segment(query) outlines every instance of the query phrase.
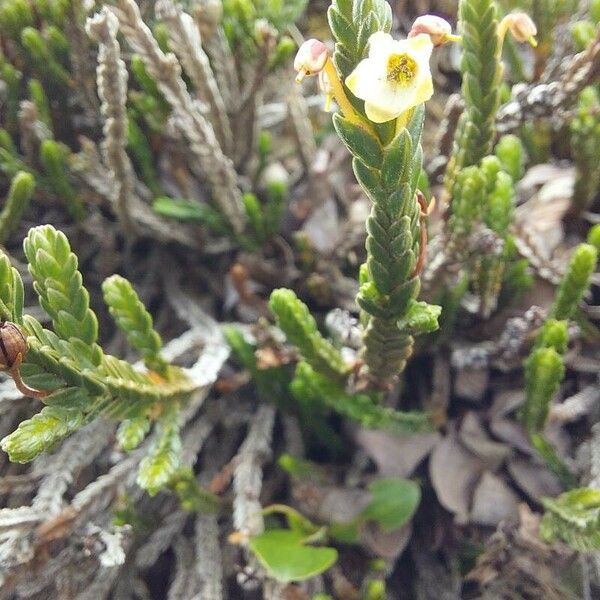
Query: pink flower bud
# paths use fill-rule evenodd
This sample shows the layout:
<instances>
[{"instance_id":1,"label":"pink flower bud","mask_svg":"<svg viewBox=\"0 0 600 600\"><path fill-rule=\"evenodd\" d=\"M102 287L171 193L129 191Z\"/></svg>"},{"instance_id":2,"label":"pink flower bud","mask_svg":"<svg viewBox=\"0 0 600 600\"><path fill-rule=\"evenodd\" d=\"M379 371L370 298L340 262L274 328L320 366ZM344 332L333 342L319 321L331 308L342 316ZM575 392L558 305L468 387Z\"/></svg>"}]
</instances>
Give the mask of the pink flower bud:
<instances>
[{"instance_id":1,"label":"pink flower bud","mask_svg":"<svg viewBox=\"0 0 600 600\"><path fill-rule=\"evenodd\" d=\"M511 13L505 17L508 29L516 41L523 43L527 42L531 43L535 42L535 37L537 33L537 27L529 15L522 13Z\"/></svg>"},{"instance_id":2,"label":"pink flower bud","mask_svg":"<svg viewBox=\"0 0 600 600\"><path fill-rule=\"evenodd\" d=\"M294 61L294 67L298 74L295 80L300 81L307 76L315 75L322 71L329 56L327 48L323 42L315 39L309 39L300 46Z\"/></svg>"},{"instance_id":3,"label":"pink flower bud","mask_svg":"<svg viewBox=\"0 0 600 600\"><path fill-rule=\"evenodd\" d=\"M410 39L420 34L425 34L429 35L434 46L439 46L455 38L452 34L452 29L450 24L444 19L438 16L429 14L418 17L414 22L408 36Z\"/></svg>"}]
</instances>

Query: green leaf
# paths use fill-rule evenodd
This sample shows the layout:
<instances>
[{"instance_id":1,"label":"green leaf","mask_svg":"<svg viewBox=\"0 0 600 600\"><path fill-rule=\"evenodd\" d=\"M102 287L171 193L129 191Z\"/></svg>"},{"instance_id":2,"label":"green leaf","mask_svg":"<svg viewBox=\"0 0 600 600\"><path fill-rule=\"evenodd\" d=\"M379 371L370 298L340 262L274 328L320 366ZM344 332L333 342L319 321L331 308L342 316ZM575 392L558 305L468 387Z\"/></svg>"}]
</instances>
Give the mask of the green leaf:
<instances>
[{"instance_id":1,"label":"green leaf","mask_svg":"<svg viewBox=\"0 0 600 600\"><path fill-rule=\"evenodd\" d=\"M189 512L201 513L212 513L217 512L221 504L220 498L206 489L198 483L196 476L191 468L180 468L170 481L170 486L178 496L182 509Z\"/></svg>"},{"instance_id":2,"label":"green leaf","mask_svg":"<svg viewBox=\"0 0 600 600\"><path fill-rule=\"evenodd\" d=\"M435 332L439 327L438 320L442 310L442 306L433 305L423 302L413 301L410 304L405 318L398 322L398 328L408 331L412 335L417 335Z\"/></svg>"},{"instance_id":3,"label":"green leaf","mask_svg":"<svg viewBox=\"0 0 600 600\"><path fill-rule=\"evenodd\" d=\"M77 269L77 257L72 253L66 236L49 225L32 228L24 242L24 250L29 262L29 270L34 280L34 285L39 297L40 304L52 319L55 332L65 340L75 338L94 348L98 332L97 318L89 306L89 294L83 285L81 273Z\"/></svg>"},{"instance_id":4,"label":"green leaf","mask_svg":"<svg viewBox=\"0 0 600 600\"><path fill-rule=\"evenodd\" d=\"M35 65L39 72L51 83L60 87L69 87L71 80L70 76L66 69L59 63L49 46L48 41L42 36L41 32L33 27L26 27L21 30L20 40L22 45L26 50L31 60Z\"/></svg>"},{"instance_id":5,"label":"green leaf","mask_svg":"<svg viewBox=\"0 0 600 600\"><path fill-rule=\"evenodd\" d=\"M151 422L147 417L142 416L135 418L126 420L121 423L117 432L117 439L120 446L126 451L130 451L136 448L143 441L151 427Z\"/></svg>"},{"instance_id":6,"label":"green leaf","mask_svg":"<svg viewBox=\"0 0 600 600\"><path fill-rule=\"evenodd\" d=\"M525 151L521 141L516 135L506 135L502 136L495 149L495 153L501 163L503 170L511 177L514 182L520 181L524 174L524 168L525 162L524 157Z\"/></svg>"},{"instance_id":7,"label":"green leaf","mask_svg":"<svg viewBox=\"0 0 600 600\"><path fill-rule=\"evenodd\" d=\"M12 462L26 463L32 460L45 451L51 448L62 439L83 425L83 414L80 410L61 407L47 407L31 418L20 423L16 431L7 436L0 442L0 446L8 455Z\"/></svg>"},{"instance_id":8,"label":"green leaf","mask_svg":"<svg viewBox=\"0 0 600 600\"><path fill-rule=\"evenodd\" d=\"M592 226L589 231L587 237L587 243L595 247L598 252L600 252L600 224L595 224L597 225Z\"/></svg>"},{"instance_id":9,"label":"green leaf","mask_svg":"<svg viewBox=\"0 0 600 600\"><path fill-rule=\"evenodd\" d=\"M374 481L369 485L369 489L372 494L372 499L368 506L361 512L361 518L376 521L384 531L389 532L399 528L411 519L418 507L421 497L420 487L415 483L408 480L391 478Z\"/></svg>"},{"instance_id":10,"label":"green leaf","mask_svg":"<svg viewBox=\"0 0 600 600\"><path fill-rule=\"evenodd\" d=\"M534 350L527 360L525 367L526 383L526 401L522 410L522 418L527 430L534 432L539 432L544 428L551 401L558 391L565 372L563 357L553 348L539 348Z\"/></svg>"},{"instance_id":11,"label":"green leaf","mask_svg":"<svg viewBox=\"0 0 600 600\"><path fill-rule=\"evenodd\" d=\"M360 160L354 156L352 163L354 172L357 180L367 195L373 202L377 202L383 193L382 185L379 171L374 170L366 165Z\"/></svg>"},{"instance_id":12,"label":"green leaf","mask_svg":"<svg viewBox=\"0 0 600 600\"><path fill-rule=\"evenodd\" d=\"M430 429L429 417L425 413L417 412L402 412L386 407L378 405L372 396L365 394L349 394L337 383L316 372L306 362L300 362L297 367L295 377L291 384L292 393L301 400L312 399L342 415L350 418L360 423L365 427L375 429L383 429L393 432L410 432L421 431Z\"/></svg>"},{"instance_id":13,"label":"green leaf","mask_svg":"<svg viewBox=\"0 0 600 600\"><path fill-rule=\"evenodd\" d=\"M548 319L541 328L536 343L536 348L554 348L559 354L563 354L566 352L568 343L568 321L560 321L553 319Z\"/></svg>"},{"instance_id":14,"label":"green leaf","mask_svg":"<svg viewBox=\"0 0 600 600\"><path fill-rule=\"evenodd\" d=\"M269 307L277 319L277 323L291 343L295 345L305 359L314 369L330 378L338 379L346 373L348 369L339 351L327 340L318 331L317 325L308 308L295 294L292 290L281 288L273 291L269 301Z\"/></svg>"},{"instance_id":15,"label":"green leaf","mask_svg":"<svg viewBox=\"0 0 600 600\"><path fill-rule=\"evenodd\" d=\"M275 504L265 507L262 512L263 516L267 516L273 514L280 514L284 516L289 529L302 535L303 539L310 538L313 542L323 537L324 530L313 523L299 512L295 509L289 506L281 504Z\"/></svg>"},{"instance_id":16,"label":"green leaf","mask_svg":"<svg viewBox=\"0 0 600 600\"><path fill-rule=\"evenodd\" d=\"M334 540L339 543L350 545L351 544L356 544L360 543L360 523L356 520L348 523L334 522L329 525L328 533L332 540Z\"/></svg>"},{"instance_id":17,"label":"green leaf","mask_svg":"<svg viewBox=\"0 0 600 600\"><path fill-rule=\"evenodd\" d=\"M283 583L305 580L320 574L327 570L337 561L338 553L334 548L324 547L315 547L304 545L306 538L304 534L298 531L279 529L273 529L251 539L249 545L260 562L265 568L270 576Z\"/></svg>"},{"instance_id":18,"label":"green leaf","mask_svg":"<svg viewBox=\"0 0 600 600\"><path fill-rule=\"evenodd\" d=\"M26 171L19 171L12 179L11 186L6 199L4 207L0 216L0 244L4 244L10 235L19 224L23 214L27 208L31 198L35 190L35 177Z\"/></svg>"},{"instance_id":19,"label":"green leaf","mask_svg":"<svg viewBox=\"0 0 600 600\"><path fill-rule=\"evenodd\" d=\"M112 316L120 330L124 332L130 345L140 352L147 367L162 374L166 374L168 363L159 355L162 344L160 336L153 327L153 319L137 295L130 282L118 275L113 275L105 280L102 285L104 299Z\"/></svg>"},{"instance_id":20,"label":"green leaf","mask_svg":"<svg viewBox=\"0 0 600 600\"><path fill-rule=\"evenodd\" d=\"M590 552L600 550L600 490L588 488L580 488L568 491L553 499L547 498L541 499L546 511L540 526L540 532L543 539L550 541L561 539L580 552Z\"/></svg>"},{"instance_id":21,"label":"green leaf","mask_svg":"<svg viewBox=\"0 0 600 600\"><path fill-rule=\"evenodd\" d=\"M576 486L579 480L570 470L558 454L554 446L545 439L542 433L530 432L530 437L532 445L546 464L548 468L560 481L564 488L572 488Z\"/></svg>"},{"instance_id":22,"label":"green leaf","mask_svg":"<svg viewBox=\"0 0 600 600\"><path fill-rule=\"evenodd\" d=\"M571 259L566 273L559 287L556 298L550 310L550 317L560 320L572 318L573 315L579 303L588 289L590 284L590 280L596 266L598 258L598 252L596 248L589 244L580 244L575 250Z\"/></svg>"},{"instance_id":23,"label":"green leaf","mask_svg":"<svg viewBox=\"0 0 600 600\"><path fill-rule=\"evenodd\" d=\"M45 398L44 399L44 403L49 406L58 407L68 409L74 409L84 411L88 408L90 401L90 397L84 388L74 387L63 387L55 391Z\"/></svg>"},{"instance_id":24,"label":"green leaf","mask_svg":"<svg viewBox=\"0 0 600 600\"><path fill-rule=\"evenodd\" d=\"M404 171L409 168L410 164L408 158L412 148L412 143L410 135L408 131L404 129L385 150L383 161L381 168L381 173L383 186L387 189L395 190L404 178Z\"/></svg>"},{"instance_id":25,"label":"green leaf","mask_svg":"<svg viewBox=\"0 0 600 600\"><path fill-rule=\"evenodd\" d=\"M21 325L23 318L23 303L24 293L22 280L20 275L16 269L10 265L10 261L6 254L0 252L0 317L4 320L9 320Z\"/></svg>"},{"instance_id":26,"label":"green leaf","mask_svg":"<svg viewBox=\"0 0 600 600\"><path fill-rule=\"evenodd\" d=\"M352 154L370 168L376 169L380 169L383 156L383 151L381 145L377 139L364 128L353 123L336 113L333 118L333 122L337 132Z\"/></svg>"},{"instance_id":27,"label":"green leaf","mask_svg":"<svg viewBox=\"0 0 600 600\"><path fill-rule=\"evenodd\" d=\"M181 454L181 445L179 417L179 408L174 404L167 407L159 422L154 444L147 455L140 464L137 480L138 485L147 491L150 495L154 495L169 484L180 466Z\"/></svg>"},{"instance_id":28,"label":"green leaf","mask_svg":"<svg viewBox=\"0 0 600 600\"><path fill-rule=\"evenodd\" d=\"M220 213L207 204L191 200L177 199L166 197L159 197L154 200L153 205L153 209L160 215L178 220L185 223L195 223L205 225L216 233L224 234L229 231L227 224L225 220Z\"/></svg>"},{"instance_id":29,"label":"green leaf","mask_svg":"<svg viewBox=\"0 0 600 600\"><path fill-rule=\"evenodd\" d=\"M85 209L80 197L68 178L69 171L68 160L69 151L67 147L52 139L47 139L42 142L40 148L40 159L52 190L59 199L65 203L68 212L75 221L81 221L85 216Z\"/></svg>"},{"instance_id":30,"label":"green leaf","mask_svg":"<svg viewBox=\"0 0 600 600\"><path fill-rule=\"evenodd\" d=\"M260 243L264 243L267 237L265 226L265 221L262 207L256 195L251 193L247 193L243 195L243 202L248 222L253 232L255 239Z\"/></svg>"},{"instance_id":31,"label":"green leaf","mask_svg":"<svg viewBox=\"0 0 600 600\"><path fill-rule=\"evenodd\" d=\"M453 193L457 175L463 168L479 164L481 160L491 152L496 133L495 126L495 118L500 102L500 90L502 79L501 43L498 34L498 8L496 0L462 0L459 4L459 20L458 29L462 37L462 49L461 72L463 77L462 92L466 107L460 119L454 141L452 155L449 161L445 179L445 186L449 193Z\"/></svg>"}]
</instances>

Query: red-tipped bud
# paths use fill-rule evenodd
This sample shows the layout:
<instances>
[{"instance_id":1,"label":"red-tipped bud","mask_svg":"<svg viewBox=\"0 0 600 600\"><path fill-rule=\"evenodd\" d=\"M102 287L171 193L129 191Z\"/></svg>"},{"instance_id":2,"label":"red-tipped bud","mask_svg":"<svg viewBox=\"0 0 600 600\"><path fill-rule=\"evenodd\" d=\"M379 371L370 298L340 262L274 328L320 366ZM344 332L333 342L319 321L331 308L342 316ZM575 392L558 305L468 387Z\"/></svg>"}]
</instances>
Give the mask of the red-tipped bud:
<instances>
[{"instance_id":1,"label":"red-tipped bud","mask_svg":"<svg viewBox=\"0 0 600 600\"><path fill-rule=\"evenodd\" d=\"M328 50L324 43L316 39L309 39L300 46L294 61L294 67L298 74L295 81L301 82L306 76L315 75L322 71L329 56Z\"/></svg>"},{"instance_id":2,"label":"red-tipped bud","mask_svg":"<svg viewBox=\"0 0 600 600\"><path fill-rule=\"evenodd\" d=\"M418 17L414 22L408 36L410 38L415 37L420 34L425 34L429 35L434 46L439 46L449 41L457 41L457 36L452 35L452 29L450 23L444 19L438 16L429 14Z\"/></svg>"}]
</instances>

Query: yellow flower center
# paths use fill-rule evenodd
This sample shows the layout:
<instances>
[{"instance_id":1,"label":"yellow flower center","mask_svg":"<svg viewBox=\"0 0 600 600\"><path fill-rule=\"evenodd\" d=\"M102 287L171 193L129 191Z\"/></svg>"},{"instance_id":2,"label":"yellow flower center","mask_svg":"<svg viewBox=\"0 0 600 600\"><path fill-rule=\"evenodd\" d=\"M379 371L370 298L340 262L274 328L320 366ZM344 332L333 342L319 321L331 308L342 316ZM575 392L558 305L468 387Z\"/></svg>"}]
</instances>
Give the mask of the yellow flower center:
<instances>
[{"instance_id":1,"label":"yellow flower center","mask_svg":"<svg viewBox=\"0 0 600 600\"><path fill-rule=\"evenodd\" d=\"M405 53L403 54L393 54L389 56L387 66L387 80L405 86L410 85L416 76L418 70L418 66L416 62L412 57Z\"/></svg>"}]
</instances>

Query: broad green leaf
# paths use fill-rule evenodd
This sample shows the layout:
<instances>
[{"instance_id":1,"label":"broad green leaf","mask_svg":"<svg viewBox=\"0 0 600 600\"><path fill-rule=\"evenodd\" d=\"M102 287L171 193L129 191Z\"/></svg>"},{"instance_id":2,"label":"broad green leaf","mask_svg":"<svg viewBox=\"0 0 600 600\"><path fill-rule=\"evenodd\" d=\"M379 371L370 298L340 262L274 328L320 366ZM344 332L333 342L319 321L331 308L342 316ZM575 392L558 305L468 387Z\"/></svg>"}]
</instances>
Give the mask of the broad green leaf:
<instances>
[{"instance_id":1,"label":"broad green leaf","mask_svg":"<svg viewBox=\"0 0 600 600\"><path fill-rule=\"evenodd\" d=\"M250 547L261 563L272 577L283 583L304 580L322 573L332 566L337 561L338 553L334 548L309 546L304 544L306 538L301 532L282 529L273 529L266 532L250 540Z\"/></svg>"},{"instance_id":2,"label":"broad green leaf","mask_svg":"<svg viewBox=\"0 0 600 600\"><path fill-rule=\"evenodd\" d=\"M383 151L378 139L364 128L353 123L336 113L333 118L333 122L337 132L352 154L370 168L380 169L383 157Z\"/></svg>"},{"instance_id":3,"label":"broad green leaf","mask_svg":"<svg viewBox=\"0 0 600 600\"><path fill-rule=\"evenodd\" d=\"M420 487L415 483L408 480L391 478L375 481L369 485L369 489L372 494L372 499L370 503L360 514L363 519L376 521L384 530L389 532L402 526L412 518L419 504L421 497Z\"/></svg>"}]
</instances>

